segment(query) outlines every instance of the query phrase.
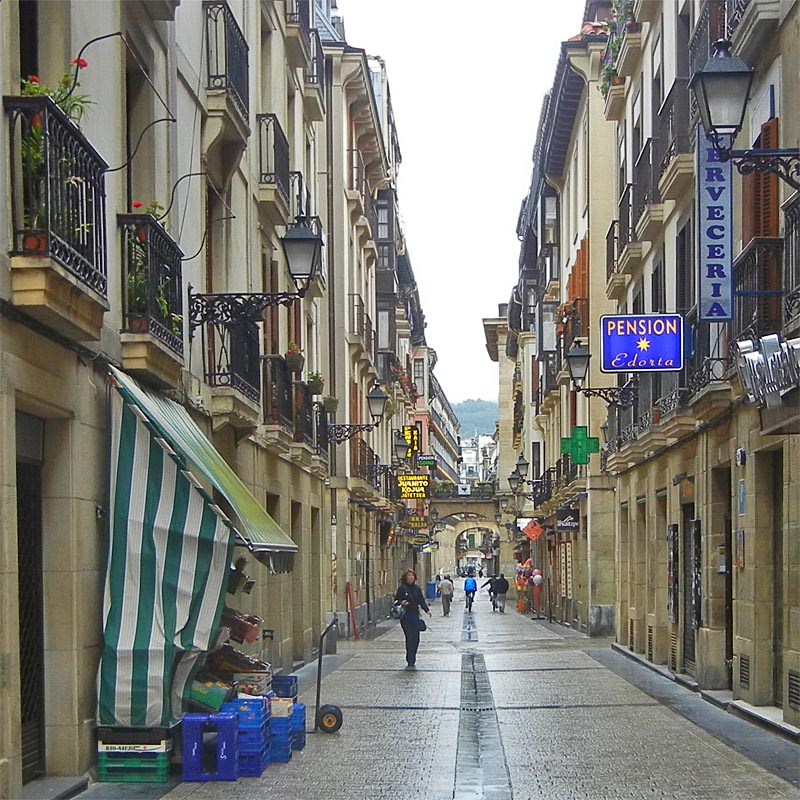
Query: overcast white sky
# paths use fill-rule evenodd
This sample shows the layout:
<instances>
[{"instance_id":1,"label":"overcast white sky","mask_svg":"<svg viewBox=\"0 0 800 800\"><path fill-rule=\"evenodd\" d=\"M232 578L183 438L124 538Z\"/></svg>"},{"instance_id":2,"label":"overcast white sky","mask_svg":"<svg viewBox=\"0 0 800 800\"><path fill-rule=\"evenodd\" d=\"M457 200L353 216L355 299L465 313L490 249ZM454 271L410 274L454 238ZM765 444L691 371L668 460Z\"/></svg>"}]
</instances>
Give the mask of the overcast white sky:
<instances>
[{"instance_id":1,"label":"overcast white sky","mask_svg":"<svg viewBox=\"0 0 800 800\"><path fill-rule=\"evenodd\" d=\"M516 281L519 246L515 231L520 204L529 186L532 153L543 96L551 88L560 42L580 32L584 0L338 0L349 44L385 59L403 158L398 185L405 234L427 324L426 340L440 356L435 373L451 403L472 399L498 400L497 365L487 357L482 319L497 316L499 303L506 302Z\"/></svg>"}]
</instances>

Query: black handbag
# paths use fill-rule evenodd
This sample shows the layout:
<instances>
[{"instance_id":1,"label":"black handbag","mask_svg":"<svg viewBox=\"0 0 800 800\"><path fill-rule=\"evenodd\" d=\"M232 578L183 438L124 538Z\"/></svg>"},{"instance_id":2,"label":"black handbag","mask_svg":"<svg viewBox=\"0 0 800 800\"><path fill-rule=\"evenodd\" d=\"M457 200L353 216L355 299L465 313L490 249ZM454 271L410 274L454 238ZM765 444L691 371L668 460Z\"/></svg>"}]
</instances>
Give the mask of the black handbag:
<instances>
[{"instance_id":1,"label":"black handbag","mask_svg":"<svg viewBox=\"0 0 800 800\"><path fill-rule=\"evenodd\" d=\"M417 623L419 631L422 632L428 629L428 628L425 621L420 617L417 619Z\"/></svg>"}]
</instances>

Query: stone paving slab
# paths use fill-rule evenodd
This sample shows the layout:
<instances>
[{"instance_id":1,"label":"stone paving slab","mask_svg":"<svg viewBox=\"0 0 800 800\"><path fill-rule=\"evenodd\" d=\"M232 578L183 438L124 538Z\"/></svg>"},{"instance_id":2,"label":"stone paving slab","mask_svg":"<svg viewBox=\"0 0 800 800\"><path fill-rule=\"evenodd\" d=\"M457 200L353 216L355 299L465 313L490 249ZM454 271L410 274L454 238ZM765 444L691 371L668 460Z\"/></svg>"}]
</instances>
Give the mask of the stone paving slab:
<instances>
[{"instance_id":1,"label":"stone paving slab","mask_svg":"<svg viewBox=\"0 0 800 800\"><path fill-rule=\"evenodd\" d=\"M494 800L686 800L800 800L800 792L770 759L762 760L767 770L742 754L753 736L782 754L796 752L800 771L800 749L788 750L783 739L734 718L688 691L613 652L605 642L509 611L500 616L481 598L470 620L475 641L466 641L463 607L456 604L450 617L443 618L435 603L432 630L423 634L416 671L405 671L402 629L397 624L380 626L386 630L374 639L339 643L339 667L323 677L322 700L343 706L345 724L337 735L308 734L306 749L287 764L272 764L260 779L244 778L235 783L181 784L166 796L172 800ZM469 691L488 680L488 707L483 709L484 696ZM302 694L312 723L314 687ZM474 718L477 735L458 740ZM476 709L463 705L472 695Z\"/></svg>"}]
</instances>

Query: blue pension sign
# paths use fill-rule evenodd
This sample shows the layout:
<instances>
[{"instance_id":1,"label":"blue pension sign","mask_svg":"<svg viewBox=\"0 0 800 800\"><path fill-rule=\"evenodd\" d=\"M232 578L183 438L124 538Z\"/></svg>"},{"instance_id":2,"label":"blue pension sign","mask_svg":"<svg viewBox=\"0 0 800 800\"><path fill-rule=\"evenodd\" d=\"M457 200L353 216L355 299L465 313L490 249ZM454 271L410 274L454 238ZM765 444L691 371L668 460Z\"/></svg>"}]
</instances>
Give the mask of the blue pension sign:
<instances>
[{"instance_id":1,"label":"blue pension sign","mask_svg":"<svg viewBox=\"0 0 800 800\"><path fill-rule=\"evenodd\" d=\"M676 314L659 314L655 315L606 315L601 317L601 371L605 373L634 372L656 372L679 371L683 368L683 318Z\"/></svg>"},{"instance_id":2,"label":"blue pension sign","mask_svg":"<svg viewBox=\"0 0 800 800\"><path fill-rule=\"evenodd\" d=\"M730 161L721 162L716 152L706 137L702 126L698 124L697 133L698 173L698 226L699 236L698 315L700 320L713 321L731 320L733 316L732 233L733 224L732 201L732 165Z\"/></svg>"}]
</instances>

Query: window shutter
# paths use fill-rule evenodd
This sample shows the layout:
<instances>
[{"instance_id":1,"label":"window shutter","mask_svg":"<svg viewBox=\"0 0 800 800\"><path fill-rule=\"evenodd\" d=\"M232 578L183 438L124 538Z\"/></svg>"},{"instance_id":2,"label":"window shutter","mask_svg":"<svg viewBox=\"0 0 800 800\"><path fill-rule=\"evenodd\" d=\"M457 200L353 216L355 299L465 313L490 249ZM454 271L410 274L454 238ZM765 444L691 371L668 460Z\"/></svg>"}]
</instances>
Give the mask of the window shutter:
<instances>
[{"instance_id":1,"label":"window shutter","mask_svg":"<svg viewBox=\"0 0 800 800\"><path fill-rule=\"evenodd\" d=\"M743 245L745 246L755 237L778 237L779 178L776 174L753 172L743 177L742 215L742 229ZM773 149L778 147L778 118L773 118L762 125L757 145L760 149Z\"/></svg>"},{"instance_id":2,"label":"window shutter","mask_svg":"<svg viewBox=\"0 0 800 800\"><path fill-rule=\"evenodd\" d=\"M779 191L779 179L777 175L770 173L762 173L759 175L761 184L759 217L760 215L760 228L756 235L763 237L778 237ZM760 140L762 149L775 149L779 147L778 138L779 131L777 118L773 118L762 125Z\"/></svg>"}]
</instances>

